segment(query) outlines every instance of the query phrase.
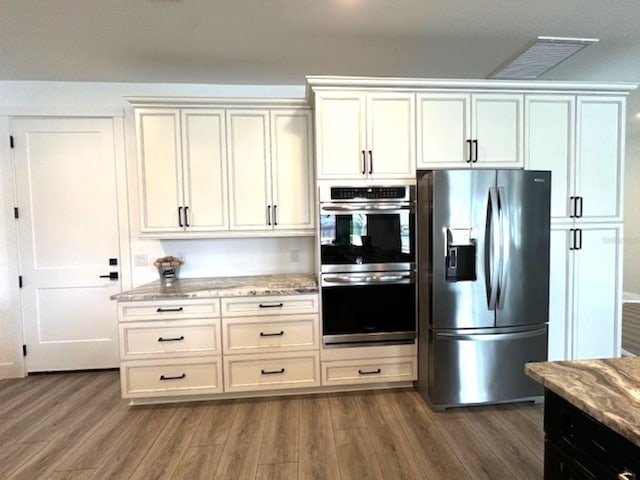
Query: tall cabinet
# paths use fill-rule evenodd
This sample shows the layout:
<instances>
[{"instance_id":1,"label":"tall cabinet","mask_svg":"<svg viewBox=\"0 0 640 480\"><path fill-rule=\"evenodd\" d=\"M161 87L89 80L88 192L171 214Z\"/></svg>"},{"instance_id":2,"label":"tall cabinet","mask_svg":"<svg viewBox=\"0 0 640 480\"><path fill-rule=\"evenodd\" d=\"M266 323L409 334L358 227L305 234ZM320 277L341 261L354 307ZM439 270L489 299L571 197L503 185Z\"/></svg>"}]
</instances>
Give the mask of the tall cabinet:
<instances>
[{"instance_id":1,"label":"tall cabinet","mask_svg":"<svg viewBox=\"0 0 640 480\"><path fill-rule=\"evenodd\" d=\"M599 95L527 95L525 101L526 122L525 137L525 168L552 170L550 316L549 339L549 360L555 360L611 357L620 355L622 240L622 213L623 205L622 190L625 100L623 96Z\"/></svg>"}]
</instances>

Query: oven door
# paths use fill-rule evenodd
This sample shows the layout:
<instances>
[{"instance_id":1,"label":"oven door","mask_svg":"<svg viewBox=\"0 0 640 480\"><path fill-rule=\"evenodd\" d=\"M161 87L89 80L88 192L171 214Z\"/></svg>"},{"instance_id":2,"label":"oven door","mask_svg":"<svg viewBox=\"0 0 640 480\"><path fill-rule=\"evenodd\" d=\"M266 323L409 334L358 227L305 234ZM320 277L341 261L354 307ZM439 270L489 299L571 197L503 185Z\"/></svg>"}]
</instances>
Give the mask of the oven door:
<instances>
[{"instance_id":1,"label":"oven door","mask_svg":"<svg viewBox=\"0 0 640 480\"><path fill-rule=\"evenodd\" d=\"M354 346L354 344L390 344L413 343L416 337L416 306L415 275L413 271L397 272L322 274L322 308L323 342L324 346Z\"/></svg>"},{"instance_id":2,"label":"oven door","mask_svg":"<svg viewBox=\"0 0 640 480\"><path fill-rule=\"evenodd\" d=\"M336 203L320 203L320 251L322 272L353 271L371 271L383 269L410 270L415 269L415 236L414 231L415 220L413 204L404 202L392 203Z\"/></svg>"}]
</instances>

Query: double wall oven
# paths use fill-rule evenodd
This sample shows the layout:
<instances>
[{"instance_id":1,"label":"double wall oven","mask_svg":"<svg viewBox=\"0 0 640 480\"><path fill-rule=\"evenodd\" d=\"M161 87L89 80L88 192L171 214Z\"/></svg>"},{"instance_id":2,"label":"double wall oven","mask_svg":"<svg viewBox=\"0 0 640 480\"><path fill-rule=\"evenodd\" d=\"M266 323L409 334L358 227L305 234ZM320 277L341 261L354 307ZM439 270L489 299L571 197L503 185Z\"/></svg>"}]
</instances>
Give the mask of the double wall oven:
<instances>
[{"instance_id":1,"label":"double wall oven","mask_svg":"<svg viewBox=\"0 0 640 480\"><path fill-rule=\"evenodd\" d=\"M415 233L415 186L375 186L353 187L321 186L319 192L319 214L323 342L325 346L342 346L413 343L416 337Z\"/></svg>"}]
</instances>

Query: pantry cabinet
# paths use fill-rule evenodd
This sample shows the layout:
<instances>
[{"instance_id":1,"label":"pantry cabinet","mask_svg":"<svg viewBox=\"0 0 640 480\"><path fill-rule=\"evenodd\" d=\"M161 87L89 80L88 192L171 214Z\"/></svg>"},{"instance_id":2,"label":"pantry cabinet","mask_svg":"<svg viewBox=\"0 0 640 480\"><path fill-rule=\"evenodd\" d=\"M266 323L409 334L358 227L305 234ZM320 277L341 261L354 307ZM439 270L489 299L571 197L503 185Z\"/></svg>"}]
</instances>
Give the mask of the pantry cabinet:
<instances>
[{"instance_id":1,"label":"pantry cabinet","mask_svg":"<svg viewBox=\"0 0 640 480\"><path fill-rule=\"evenodd\" d=\"M574 228L569 225L554 224L551 229L549 339L549 360L572 360L620 356L621 300L621 254L622 226L618 224L589 224Z\"/></svg>"},{"instance_id":2,"label":"pantry cabinet","mask_svg":"<svg viewBox=\"0 0 640 480\"><path fill-rule=\"evenodd\" d=\"M186 238L291 235L312 235L314 231L314 197L312 162L312 120L310 109L298 101L242 101L210 102L184 101L182 105L179 99L148 101L132 99L136 122L140 219L140 236L155 238Z\"/></svg>"},{"instance_id":3,"label":"pantry cabinet","mask_svg":"<svg viewBox=\"0 0 640 480\"><path fill-rule=\"evenodd\" d=\"M140 231L147 234L162 233L212 232L228 230L225 134L225 117L223 109L190 110L172 108L168 109L138 109L135 113L138 138L138 162L140 198Z\"/></svg>"},{"instance_id":4,"label":"pantry cabinet","mask_svg":"<svg viewBox=\"0 0 640 480\"><path fill-rule=\"evenodd\" d=\"M415 97L414 93L348 91L324 91L316 93L315 104L317 174L318 180L350 180L415 179Z\"/></svg>"},{"instance_id":5,"label":"pantry cabinet","mask_svg":"<svg viewBox=\"0 0 640 480\"><path fill-rule=\"evenodd\" d=\"M526 156L525 165L527 169L552 170L552 200L551 215L554 222L571 223L618 222L622 221L623 206L622 191L624 125L623 120L624 98L606 96L542 95L527 95L526 100Z\"/></svg>"},{"instance_id":6,"label":"pantry cabinet","mask_svg":"<svg viewBox=\"0 0 640 480\"><path fill-rule=\"evenodd\" d=\"M458 168L523 168L523 95L513 94L447 92L449 93L417 93L417 124L418 146L417 169Z\"/></svg>"}]
</instances>

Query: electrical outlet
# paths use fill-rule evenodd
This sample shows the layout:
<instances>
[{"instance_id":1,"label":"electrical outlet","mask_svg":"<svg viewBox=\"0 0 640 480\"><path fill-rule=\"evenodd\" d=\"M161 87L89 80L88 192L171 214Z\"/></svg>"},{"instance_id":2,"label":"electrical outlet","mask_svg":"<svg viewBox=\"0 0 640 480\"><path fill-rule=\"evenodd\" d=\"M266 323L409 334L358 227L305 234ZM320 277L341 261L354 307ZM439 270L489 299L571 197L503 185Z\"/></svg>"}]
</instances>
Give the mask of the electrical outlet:
<instances>
[{"instance_id":1,"label":"electrical outlet","mask_svg":"<svg viewBox=\"0 0 640 480\"><path fill-rule=\"evenodd\" d=\"M299 251L294 249L292 250L290 250L290 262L293 263L298 263L299 261Z\"/></svg>"},{"instance_id":2,"label":"electrical outlet","mask_svg":"<svg viewBox=\"0 0 640 480\"><path fill-rule=\"evenodd\" d=\"M147 254L134 254L133 256L133 260L134 266L138 267L147 266L149 263L149 259Z\"/></svg>"}]
</instances>

